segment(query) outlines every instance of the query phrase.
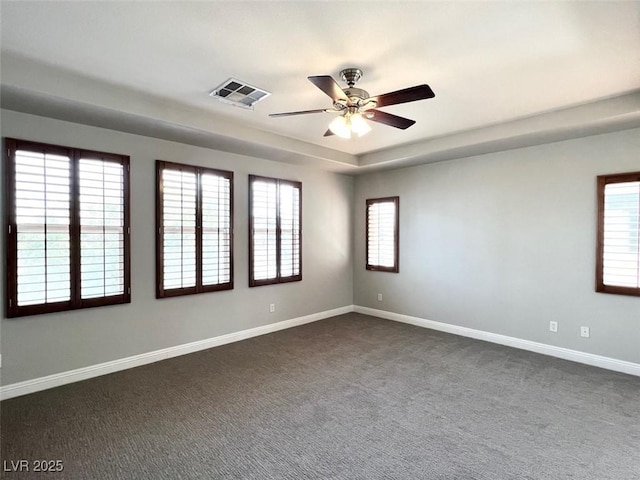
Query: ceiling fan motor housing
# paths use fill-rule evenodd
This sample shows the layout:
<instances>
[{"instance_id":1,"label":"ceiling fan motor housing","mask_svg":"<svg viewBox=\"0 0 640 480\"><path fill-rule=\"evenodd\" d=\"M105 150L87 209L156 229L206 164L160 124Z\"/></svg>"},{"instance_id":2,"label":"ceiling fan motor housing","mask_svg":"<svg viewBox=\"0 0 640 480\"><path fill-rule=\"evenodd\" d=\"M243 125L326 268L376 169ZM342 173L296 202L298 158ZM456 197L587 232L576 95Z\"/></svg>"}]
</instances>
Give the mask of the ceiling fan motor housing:
<instances>
[{"instance_id":1,"label":"ceiling fan motor housing","mask_svg":"<svg viewBox=\"0 0 640 480\"><path fill-rule=\"evenodd\" d=\"M368 92L360 88L350 87L343 90L346 96L351 100L357 102L358 100L362 100L368 98L369 96Z\"/></svg>"},{"instance_id":2,"label":"ceiling fan motor housing","mask_svg":"<svg viewBox=\"0 0 640 480\"><path fill-rule=\"evenodd\" d=\"M341 104L341 106L336 106L337 108L342 109L346 108L353 107L358 110L363 111L371 109L376 107L376 101L373 99L371 99L369 93L365 90L353 87L343 89L343 90L349 101L346 105L340 101L336 102Z\"/></svg>"}]
</instances>

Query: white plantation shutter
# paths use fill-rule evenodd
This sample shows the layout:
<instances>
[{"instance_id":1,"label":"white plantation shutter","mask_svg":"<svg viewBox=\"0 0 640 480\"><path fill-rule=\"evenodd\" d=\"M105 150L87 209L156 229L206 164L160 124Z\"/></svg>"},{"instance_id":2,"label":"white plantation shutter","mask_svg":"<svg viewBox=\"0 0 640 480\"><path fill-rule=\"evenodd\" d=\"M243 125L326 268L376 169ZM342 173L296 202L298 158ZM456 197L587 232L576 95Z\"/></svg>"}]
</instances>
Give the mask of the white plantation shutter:
<instances>
[{"instance_id":1,"label":"white plantation shutter","mask_svg":"<svg viewBox=\"0 0 640 480\"><path fill-rule=\"evenodd\" d=\"M195 287L196 283L196 196L197 188L195 172L164 169L162 173L163 211L162 221L163 227L163 284L165 289Z\"/></svg>"},{"instance_id":2,"label":"white plantation shutter","mask_svg":"<svg viewBox=\"0 0 640 480\"><path fill-rule=\"evenodd\" d=\"M124 212L124 168L121 164L99 160L81 158L78 165L80 202L80 230L81 298L85 299L115 295L124 294L125 262L124 251L125 235Z\"/></svg>"},{"instance_id":3,"label":"white plantation shutter","mask_svg":"<svg viewBox=\"0 0 640 480\"><path fill-rule=\"evenodd\" d=\"M229 172L161 161L157 161L158 180L157 219L159 223L158 232L158 277L157 298L233 288L232 187L233 173Z\"/></svg>"},{"instance_id":4,"label":"white plantation shutter","mask_svg":"<svg viewBox=\"0 0 640 480\"><path fill-rule=\"evenodd\" d=\"M640 180L636 181L611 183L606 184L604 188L603 235L602 239L603 245L602 259L603 263L603 284L607 286L627 287L636 289L640 289Z\"/></svg>"},{"instance_id":5,"label":"white plantation shutter","mask_svg":"<svg viewBox=\"0 0 640 480\"><path fill-rule=\"evenodd\" d=\"M252 214L252 243L253 279L260 280L277 279L277 182L273 180L261 179L251 183L252 202L251 206Z\"/></svg>"},{"instance_id":6,"label":"white plantation shutter","mask_svg":"<svg viewBox=\"0 0 640 480\"><path fill-rule=\"evenodd\" d=\"M130 302L129 279L128 181L129 158L121 155L87 151L14 139L6 139L8 152L7 175L7 217L8 222L6 246L7 258L7 315L11 317Z\"/></svg>"},{"instance_id":7,"label":"white plantation shutter","mask_svg":"<svg viewBox=\"0 0 640 480\"><path fill-rule=\"evenodd\" d=\"M285 277L300 275L300 189L293 185L284 183L280 185L280 228L281 234L280 263L281 267L280 276Z\"/></svg>"},{"instance_id":8,"label":"white plantation shutter","mask_svg":"<svg viewBox=\"0 0 640 480\"><path fill-rule=\"evenodd\" d=\"M250 253L250 286L301 280L301 183L252 175L249 180L250 186L250 230L251 234Z\"/></svg>"},{"instance_id":9,"label":"white plantation shutter","mask_svg":"<svg viewBox=\"0 0 640 480\"><path fill-rule=\"evenodd\" d=\"M201 178L202 204L202 281L203 285L214 285L227 283L231 281L231 270L232 266L231 249L231 179L224 176L207 173L202 173Z\"/></svg>"},{"instance_id":10,"label":"white plantation shutter","mask_svg":"<svg viewBox=\"0 0 640 480\"><path fill-rule=\"evenodd\" d=\"M70 248L71 202L70 190L71 160L68 156L21 150L15 152L15 219L17 235L17 306L22 306L71 301L71 252Z\"/></svg>"},{"instance_id":11,"label":"white plantation shutter","mask_svg":"<svg viewBox=\"0 0 640 480\"><path fill-rule=\"evenodd\" d=\"M376 199L367 199L366 204L366 269L373 270L398 272L398 215L399 197L394 197Z\"/></svg>"}]
</instances>

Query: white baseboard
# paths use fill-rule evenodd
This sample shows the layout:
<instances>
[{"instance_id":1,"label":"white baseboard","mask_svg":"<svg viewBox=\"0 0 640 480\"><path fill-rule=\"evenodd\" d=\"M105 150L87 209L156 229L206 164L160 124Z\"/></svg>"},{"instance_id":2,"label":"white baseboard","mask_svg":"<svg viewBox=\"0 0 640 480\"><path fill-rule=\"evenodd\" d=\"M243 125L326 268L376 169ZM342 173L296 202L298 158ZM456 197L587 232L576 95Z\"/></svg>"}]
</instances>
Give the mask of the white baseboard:
<instances>
[{"instance_id":1,"label":"white baseboard","mask_svg":"<svg viewBox=\"0 0 640 480\"><path fill-rule=\"evenodd\" d=\"M356 305L353 311L360 313L409 324L481 340L534 352L576 362L636 376L640 376L640 364L630 362L569 349L483 331L424 319L420 318Z\"/></svg>"},{"instance_id":2,"label":"white baseboard","mask_svg":"<svg viewBox=\"0 0 640 480\"><path fill-rule=\"evenodd\" d=\"M0 387L0 400L7 399L56 387L139 366L262 335L351 312L355 312L481 340L521 349L637 376L640 376L640 364L625 361L512 337L391 312L360 306L351 305L309 315L206 339L77 369Z\"/></svg>"},{"instance_id":3,"label":"white baseboard","mask_svg":"<svg viewBox=\"0 0 640 480\"><path fill-rule=\"evenodd\" d=\"M8 385L0 387L0 400L3 400L56 387L67 384L167 359L262 335L355 311L353 305L338 308L309 315L219 336L162 349L60 373Z\"/></svg>"}]
</instances>

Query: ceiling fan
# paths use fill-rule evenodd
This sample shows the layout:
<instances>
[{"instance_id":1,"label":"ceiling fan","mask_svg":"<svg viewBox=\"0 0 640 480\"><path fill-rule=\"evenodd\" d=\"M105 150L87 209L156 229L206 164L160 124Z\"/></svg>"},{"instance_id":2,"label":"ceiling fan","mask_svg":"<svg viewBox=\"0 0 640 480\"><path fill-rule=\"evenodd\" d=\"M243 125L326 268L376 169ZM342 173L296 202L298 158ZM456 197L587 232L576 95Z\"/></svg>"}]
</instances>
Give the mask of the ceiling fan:
<instances>
[{"instance_id":1,"label":"ceiling fan","mask_svg":"<svg viewBox=\"0 0 640 480\"><path fill-rule=\"evenodd\" d=\"M332 99L334 105L330 108L270 114L271 117L278 117L317 113L339 113L340 115L330 123L329 128L323 136L330 136L335 134L344 138L351 138L352 133L362 136L371 130L365 119L380 123L404 130L414 124L413 120L377 110L377 108L425 99L433 98L435 94L429 86L424 84L384 94L371 97L368 92L355 86L362 76L362 71L357 68L347 68L340 72L341 78L349 87L342 89L330 75L308 76L309 80Z\"/></svg>"}]
</instances>

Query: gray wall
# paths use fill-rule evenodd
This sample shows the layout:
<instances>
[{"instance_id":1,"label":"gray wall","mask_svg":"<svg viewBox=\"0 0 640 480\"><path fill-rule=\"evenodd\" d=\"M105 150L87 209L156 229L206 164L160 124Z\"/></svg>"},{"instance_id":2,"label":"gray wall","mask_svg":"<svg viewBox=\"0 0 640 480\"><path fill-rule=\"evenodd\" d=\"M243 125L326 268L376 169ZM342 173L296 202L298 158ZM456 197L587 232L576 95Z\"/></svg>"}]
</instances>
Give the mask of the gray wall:
<instances>
[{"instance_id":1,"label":"gray wall","mask_svg":"<svg viewBox=\"0 0 640 480\"><path fill-rule=\"evenodd\" d=\"M0 333L2 360L2 384L9 384L69 370L328 310L353 304L352 232L353 178L312 169L232 154L3 110L2 115L2 136L19 138L131 155L132 284L132 304L2 320ZM231 291L155 300L155 159L215 167L235 171L235 289ZM249 173L303 181L303 282L248 288L247 177ZM269 303L276 303L276 313L269 313Z\"/></svg>"},{"instance_id":2,"label":"gray wall","mask_svg":"<svg viewBox=\"0 0 640 480\"><path fill-rule=\"evenodd\" d=\"M595 231L595 175L640 169L640 130L631 130L535 147L367 175L353 178L301 167L2 110L2 135L131 155L132 209L132 304L1 320L2 385L48 375L349 305L365 306L640 363L640 298L594 293ZM155 300L154 159L217 167L235 171L235 289L231 291ZM247 274L247 175L251 173L303 181L303 282L249 289ZM364 212L365 198L400 195L401 233L400 274L369 272L364 270ZM579 325L592 327L590 339L579 338ZM550 319L560 322L557 335L547 331ZM267 313L270 302L278 305L275 314ZM376 301L377 292L383 293L383 302Z\"/></svg>"},{"instance_id":3,"label":"gray wall","mask_svg":"<svg viewBox=\"0 0 640 480\"><path fill-rule=\"evenodd\" d=\"M596 216L595 177L600 174L640 170L640 130L636 129L597 136L357 177L355 184L354 304L577 350L633 362L640 363L640 298L596 293L594 289ZM400 274L365 271L364 227L365 198L400 195ZM591 327L591 338L580 338L580 325ZM549 333L549 320L559 321L559 333ZM377 302L377 292L383 293L383 302Z\"/></svg>"}]
</instances>

